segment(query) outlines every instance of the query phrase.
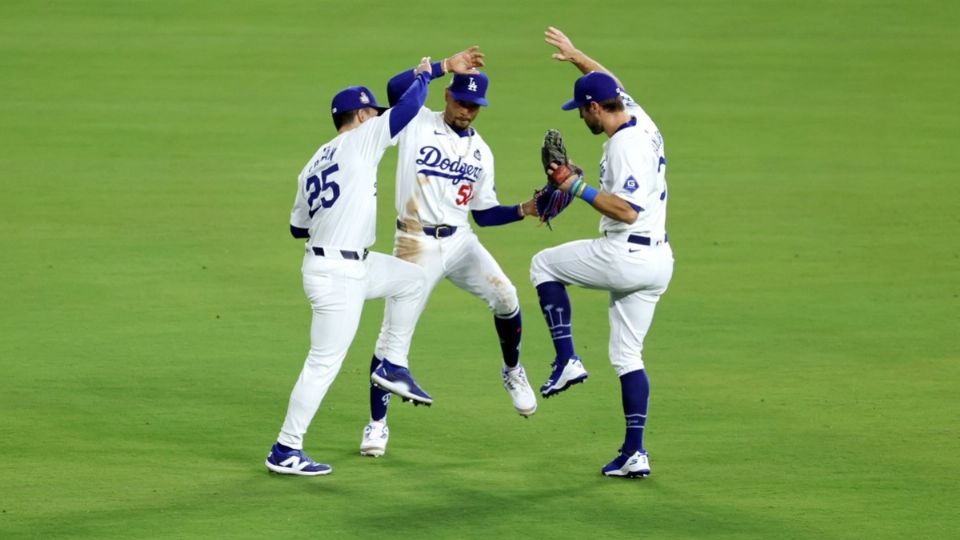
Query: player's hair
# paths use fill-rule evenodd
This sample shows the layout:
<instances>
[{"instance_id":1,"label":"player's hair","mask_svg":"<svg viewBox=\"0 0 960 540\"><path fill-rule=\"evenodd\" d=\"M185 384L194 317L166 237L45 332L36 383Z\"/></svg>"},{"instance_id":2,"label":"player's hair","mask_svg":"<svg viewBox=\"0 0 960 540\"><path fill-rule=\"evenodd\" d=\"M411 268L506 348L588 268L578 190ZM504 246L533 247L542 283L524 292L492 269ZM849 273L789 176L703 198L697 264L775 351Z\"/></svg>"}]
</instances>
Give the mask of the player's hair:
<instances>
[{"instance_id":1,"label":"player's hair","mask_svg":"<svg viewBox=\"0 0 960 540\"><path fill-rule=\"evenodd\" d=\"M609 99L597 103L607 112L615 112L624 111L625 107L622 100L619 96Z\"/></svg>"},{"instance_id":2,"label":"player's hair","mask_svg":"<svg viewBox=\"0 0 960 540\"><path fill-rule=\"evenodd\" d=\"M355 121L357 116L358 110L353 110L340 113L333 114L333 120L335 127L338 131L342 126L347 125Z\"/></svg>"}]
</instances>

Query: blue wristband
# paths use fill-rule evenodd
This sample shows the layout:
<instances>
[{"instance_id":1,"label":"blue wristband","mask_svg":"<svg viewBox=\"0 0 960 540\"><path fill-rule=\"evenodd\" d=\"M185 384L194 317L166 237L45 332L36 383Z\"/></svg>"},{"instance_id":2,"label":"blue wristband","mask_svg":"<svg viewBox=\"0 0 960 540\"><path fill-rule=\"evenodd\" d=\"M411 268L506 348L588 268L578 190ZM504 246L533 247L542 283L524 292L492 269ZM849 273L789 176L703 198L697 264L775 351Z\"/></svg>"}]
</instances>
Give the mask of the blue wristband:
<instances>
[{"instance_id":1,"label":"blue wristband","mask_svg":"<svg viewBox=\"0 0 960 540\"><path fill-rule=\"evenodd\" d=\"M579 197L589 204L593 205L594 201L599 193L598 191L591 186L587 185L583 190Z\"/></svg>"}]
</instances>

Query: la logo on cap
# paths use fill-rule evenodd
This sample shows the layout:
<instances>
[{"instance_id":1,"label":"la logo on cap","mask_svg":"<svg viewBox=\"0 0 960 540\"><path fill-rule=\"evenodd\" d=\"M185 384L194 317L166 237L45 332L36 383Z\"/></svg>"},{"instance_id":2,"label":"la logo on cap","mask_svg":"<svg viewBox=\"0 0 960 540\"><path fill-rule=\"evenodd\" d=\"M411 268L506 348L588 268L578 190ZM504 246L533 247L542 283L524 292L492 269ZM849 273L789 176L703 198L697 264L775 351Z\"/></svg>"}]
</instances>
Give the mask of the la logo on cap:
<instances>
[{"instance_id":1,"label":"la logo on cap","mask_svg":"<svg viewBox=\"0 0 960 540\"><path fill-rule=\"evenodd\" d=\"M473 77L470 77L468 87L467 87L469 91L476 92L477 90L477 85Z\"/></svg>"},{"instance_id":2,"label":"la logo on cap","mask_svg":"<svg viewBox=\"0 0 960 540\"><path fill-rule=\"evenodd\" d=\"M359 98L362 104L369 104L370 102L369 98L368 97L365 92L361 92Z\"/></svg>"}]
</instances>

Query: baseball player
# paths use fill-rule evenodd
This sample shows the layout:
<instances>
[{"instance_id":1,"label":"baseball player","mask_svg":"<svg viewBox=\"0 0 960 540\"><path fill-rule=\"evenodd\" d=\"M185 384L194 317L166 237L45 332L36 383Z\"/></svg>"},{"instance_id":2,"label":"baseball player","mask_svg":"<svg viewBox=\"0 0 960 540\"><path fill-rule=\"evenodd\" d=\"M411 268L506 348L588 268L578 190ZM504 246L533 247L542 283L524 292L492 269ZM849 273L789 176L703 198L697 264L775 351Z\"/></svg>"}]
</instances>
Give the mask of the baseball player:
<instances>
[{"instance_id":1,"label":"baseball player","mask_svg":"<svg viewBox=\"0 0 960 540\"><path fill-rule=\"evenodd\" d=\"M418 266L393 257L367 251L375 239L377 167L386 149L395 144L401 132L417 114L425 101L432 76L429 58L424 58L411 75L408 86L396 106L389 110L379 107L373 93L364 86L348 87L335 95L332 104L333 121L339 135L319 148L300 173L297 192L291 215L291 231L294 237L307 239L302 268L304 291L312 306L311 345L303 368L291 394L286 417L277 440L266 459L266 468L277 473L310 476L329 474L333 469L329 465L316 462L303 451L303 438L311 421L339 370L357 329L364 301L371 298L389 297L395 307L384 322L380 345L384 362L391 361L390 368L382 373L382 382L408 399L429 404L429 395L419 387L407 368L407 355L419 308L425 277Z\"/></svg>"},{"instance_id":2,"label":"baseball player","mask_svg":"<svg viewBox=\"0 0 960 540\"><path fill-rule=\"evenodd\" d=\"M482 299L493 313L494 324L500 341L503 360L502 379L517 412L524 417L534 414L538 404L519 359L521 335L521 317L516 289L491 255L482 245L470 225L468 214L481 227L513 223L537 212L533 200L513 206L500 206L495 190L493 153L472 125L482 107L487 106L488 77L483 73L455 75L445 93L446 107L438 113L423 107L400 138L396 182L397 230L395 236L394 255L423 267L427 277L420 308L424 308L430 292L445 277L458 287ZM370 456L384 455L389 435L386 419L389 395L372 384L370 392L371 418L363 433L360 454ZM388 83L388 95L391 103L415 76L412 69L394 76ZM469 49L452 58L433 64L432 75L438 78L449 71L451 61L462 63L476 53ZM374 375L387 351L388 326L383 325L371 365ZM389 320L398 303L388 298L385 309Z\"/></svg>"},{"instance_id":3,"label":"baseball player","mask_svg":"<svg viewBox=\"0 0 960 540\"><path fill-rule=\"evenodd\" d=\"M627 435L615 459L601 468L602 475L633 477L650 475L650 466L643 440L650 386L641 354L644 339L650 326L658 300L666 290L672 275L674 260L665 229L667 190L665 179L666 162L663 139L656 125L609 71L576 48L561 31L551 26L545 33L547 43L559 49L552 58L573 63L584 75L574 84L574 98L561 107L565 110L577 110L591 133L607 135L599 173L600 190L594 189L568 166L550 165L547 172L560 188L587 202L603 216L600 221L601 238L571 242L536 253L531 263L531 277L556 350L552 373L540 390L544 397L552 396L588 378L574 347L571 307L565 286L571 285L609 291L609 358L620 380Z\"/></svg>"}]
</instances>

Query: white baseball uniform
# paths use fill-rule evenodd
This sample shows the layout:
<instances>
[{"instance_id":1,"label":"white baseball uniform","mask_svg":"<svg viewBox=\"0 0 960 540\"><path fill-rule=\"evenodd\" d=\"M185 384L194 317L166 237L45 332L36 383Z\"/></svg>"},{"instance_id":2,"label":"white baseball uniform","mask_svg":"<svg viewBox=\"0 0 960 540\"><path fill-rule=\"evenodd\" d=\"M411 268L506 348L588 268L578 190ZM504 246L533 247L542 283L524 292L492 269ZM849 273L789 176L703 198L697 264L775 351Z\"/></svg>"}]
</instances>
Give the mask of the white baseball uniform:
<instances>
[{"instance_id":1,"label":"white baseball uniform","mask_svg":"<svg viewBox=\"0 0 960 540\"><path fill-rule=\"evenodd\" d=\"M442 112L434 112L424 107L399 137L399 151L396 180L396 202L399 226L395 236L394 255L421 266L426 274L426 282L420 306L422 312L432 290L442 278L448 278L457 286L483 299L496 316L507 316L515 313L519 306L516 289L491 255L480 243L468 220L468 211L483 210L499 206L494 186L494 158L483 138L471 127L467 135L461 137L444 122ZM387 324L383 325L375 354L382 359L387 352ZM396 304L388 299L386 309L388 319ZM444 237L454 226L456 232Z\"/></svg>"},{"instance_id":2,"label":"white baseball uniform","mask_svg":"<svg viewBox=\"0 0 960 540\"><path fill-rule=\"evenodd\" d=\"M322 400L337 374L356 332L365 299L388 297L395 308L387 314L380 337L384 357L398 365L407 366L407 355L418 315L424 280L423 272L418 266L387 255L366 251L375 241L377 178L378 164L386 149L398 140L390 134L389 118L392 110L339 135L319 149L303 169L298 179L298 190L291 214L291 226L310 230L302 267L304 290L312 306L311 346L302 371L290 397L287 415L278 439L280 443L293 448L302 448L303 437Z\"/></svg>"},{"instance_id":3,"label":"white baseball uniform","mask_svg":"<svg viewBox=\"0 0 960 540\"><path fill-rule=\"evenodd\" d=\"M609 317L611 329L609 345L609 357L618 375L644 368L642 357L643 340L651 324L656 304L666 290L672 275L674 258L665 231L667 196L665 176L666 159L663 139L655 124L641 107L626 93L621 93L627 111L633 118L604 143L604 151L600 166L601 191L622 197L638 210L638 220L630 224L603 216L600 222L601 239L575 241L541 251L532 259L531 278L534 286L551 281L610 291Z\"/></svg>"}]
</instances>

